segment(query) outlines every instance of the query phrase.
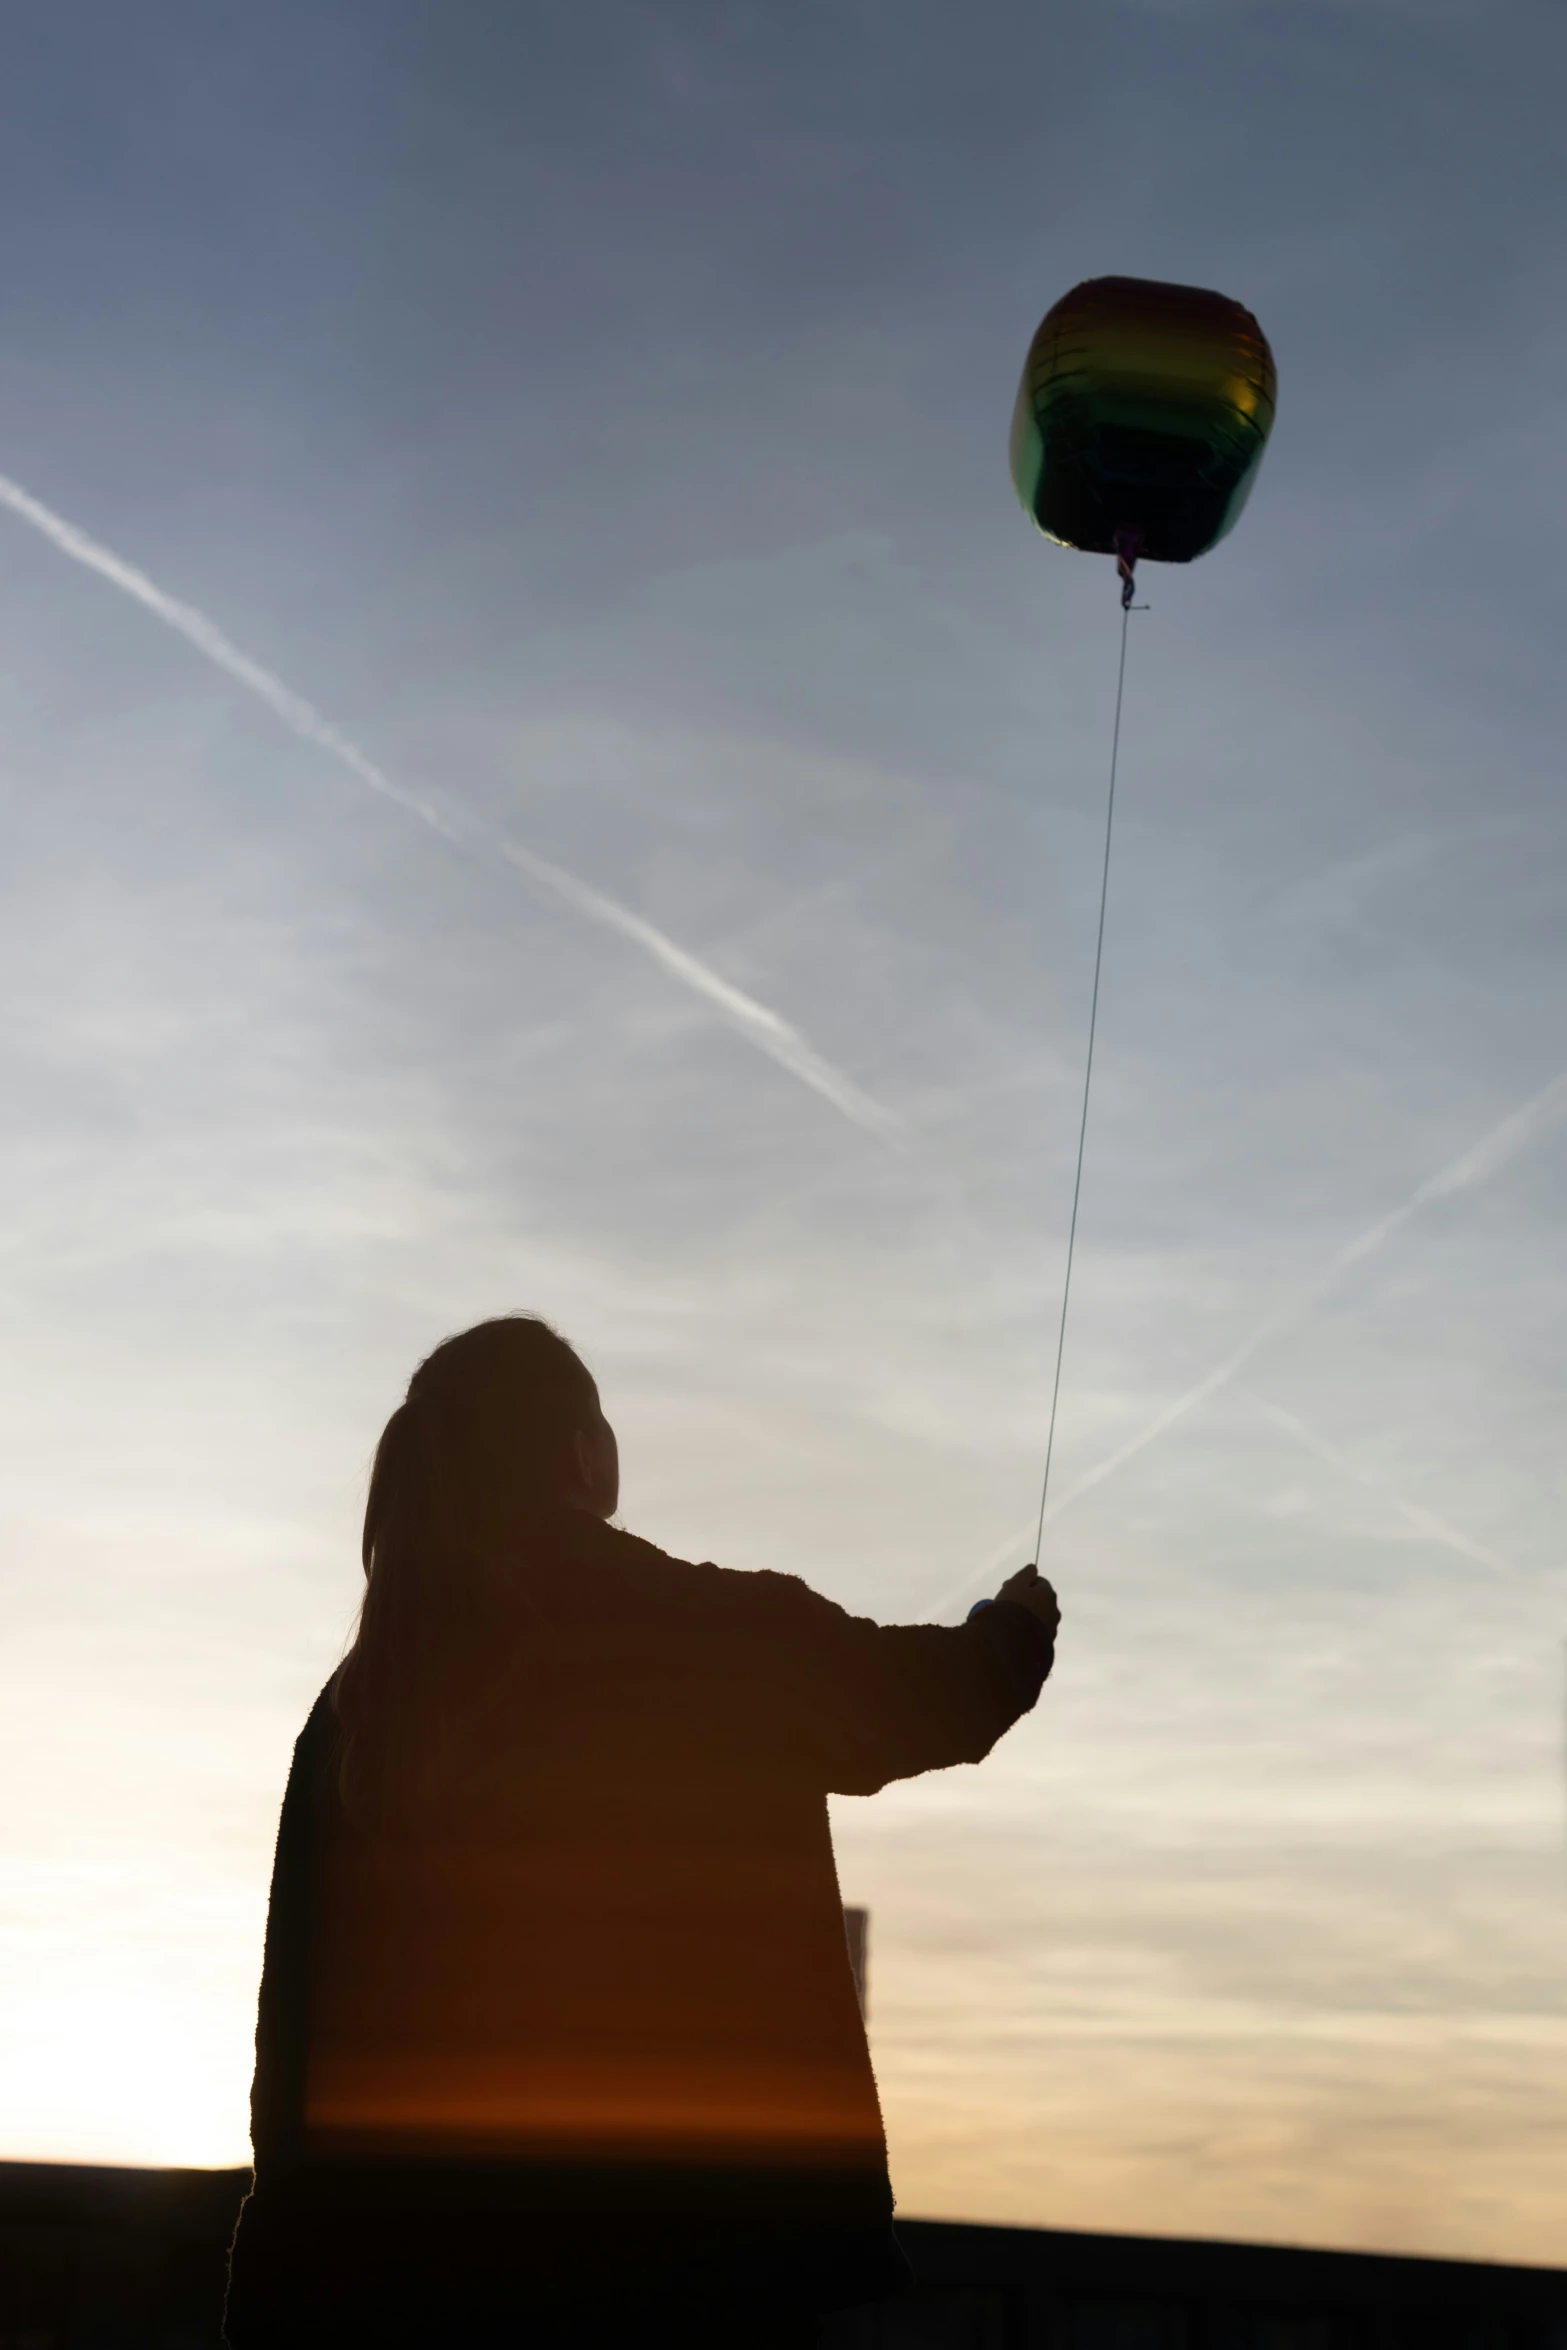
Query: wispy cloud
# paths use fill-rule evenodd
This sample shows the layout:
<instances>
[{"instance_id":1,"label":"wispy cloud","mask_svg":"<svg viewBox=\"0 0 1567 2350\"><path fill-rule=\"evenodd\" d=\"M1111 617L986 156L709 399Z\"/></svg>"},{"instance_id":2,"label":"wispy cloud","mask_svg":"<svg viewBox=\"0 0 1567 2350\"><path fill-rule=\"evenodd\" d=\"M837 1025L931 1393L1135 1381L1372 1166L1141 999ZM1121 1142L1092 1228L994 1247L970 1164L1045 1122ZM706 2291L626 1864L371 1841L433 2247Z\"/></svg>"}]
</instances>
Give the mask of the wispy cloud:
<instances>
[{"instance_id":1,"label":"wispy cloud","mask_svg":"<svg viewBox=\"0 0 1567 2350\"><path fill-rule=\"evenodd\" d=\"M394 779L314 706L233 643L202 611L170 595L146 575L8 478L0 475L0 503L62 552L130 597L266 705L296 737L323 752L368 788L465 854L502 862L554 899L635 944L675 980L708 1003L738 1034L863 1130L889 1142L901 1132L901 1121L825 1058L793 1022L739 988L644 917L523 845L490 831L466 813L444 807Z\"/></svg>"}]
</instances>

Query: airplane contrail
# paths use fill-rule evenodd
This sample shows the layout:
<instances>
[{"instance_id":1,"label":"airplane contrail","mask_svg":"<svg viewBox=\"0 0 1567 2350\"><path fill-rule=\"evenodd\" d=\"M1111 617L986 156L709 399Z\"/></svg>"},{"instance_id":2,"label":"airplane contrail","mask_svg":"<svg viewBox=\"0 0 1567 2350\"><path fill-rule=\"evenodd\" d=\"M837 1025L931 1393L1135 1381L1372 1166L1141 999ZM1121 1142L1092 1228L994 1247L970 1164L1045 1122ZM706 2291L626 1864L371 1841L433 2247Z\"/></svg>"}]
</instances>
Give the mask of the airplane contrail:
<instances>
[{"instance_id":1,"label":"airplane contrail","mask_svg":"<svg viewBox=\"0 0 1567 2350\"><path fill-rule=\"evenodd\" d=\"M1035 1515L1031 1514L1027 1521L1016 1527L977 1565L967 1570L961 1581L950 1588L940 1599L928 1604L920 1621L936 1621L965 1598L991 1595L989 1587L1005 1565L1016 1559L1020 1546L1032 1538L1035 1530Z\"/></svg>"},{"instance_id":2,"label":"airplane contrail","mask_svg":"<svg viewBox=\"0 0 1567 2350\"><path fill-rule=\"evenodd\" d=\"M1346 1273L1372 1256L1428 1203L1472 1189L1495 1174L1521 1152L1542 1128L1567 1113L1567 1073L1565 1069L1464 1153L1416 1187L1402 1203L1339 1250L1314 1282L1274 1310L1197 1384L1164 1406L1138 1434L1119 1446L1048 1507L1047 1524L1106 1481L1176 1423L1231 1382L1270 1341L1297 1325L1331 1292Z\"/></svg>"},{"instance_id":3,"label":"airplane contrail","mask_svg":"<svg viewBox=\"0 0 1567 2350\"><path fill-rule=\"evenodd\" d=\"M234 644L202 611L169 595L150 578L9 479L0 474L0 503L72 559L133 599L266 705L295 736L327 754L366 786L466 854L499 859L572 910L637 945L669 975L711 1004L735 1031L864 1130L891 1142L901 1133L901 1121L828 1061L790 1021L736 986L645 918L522 845L490 831L466 814L454 814L390 777L362 749L304 698Z\"/></svg>"},{"instance_id":4,"label":"airplane contrail","mask_svg":"<svg viewBox=\"0 0 1567 2350\"><path fill-rule=\"evenodd\" d=\"M1251 1390L1250 1399L1268 1420L1343 1477L1387 1502L1415 1531L1497 1574L1508 1575L1515 1571L1505 1561L1446 1522L1438 1514L1408 1500L1391 1486L1331 1445L1299 1417Z\"/></svg>"},{"instance_id":5,"label":"airplane contrail","mask_svg":"<svg viewBox=\"0 0 1567 2350\"><path fill-rule=\"evenodd\" d=\"M1545 1128L1567 1113L1567 1073L1565 1069L1458 1157L1416 1187L1403 1202L1339 1250L1315 1281L1270 1313L1198 1383L1162 1407L1139 1433L1120 1445L1049 1505L1044 1518L1047 1525L1115 1474L1185 1416L1231 1383L1269 1342L1304 1320L1348 1272L1374 1254L1427 1204L1471 1190L1506 1166ZM929 1609L932 1616L944 1614L995 1572L1035 1530L1032 1519ZM1388 1495L1421 1530L1494 1568L1511 1570L1429 1513ZM1328 1458L1321 1443L1299 1423L1290 1431ZM1335 1464L1357 1477L1361 1474L1335 1458Z\"/></svg>"}]
</instances>

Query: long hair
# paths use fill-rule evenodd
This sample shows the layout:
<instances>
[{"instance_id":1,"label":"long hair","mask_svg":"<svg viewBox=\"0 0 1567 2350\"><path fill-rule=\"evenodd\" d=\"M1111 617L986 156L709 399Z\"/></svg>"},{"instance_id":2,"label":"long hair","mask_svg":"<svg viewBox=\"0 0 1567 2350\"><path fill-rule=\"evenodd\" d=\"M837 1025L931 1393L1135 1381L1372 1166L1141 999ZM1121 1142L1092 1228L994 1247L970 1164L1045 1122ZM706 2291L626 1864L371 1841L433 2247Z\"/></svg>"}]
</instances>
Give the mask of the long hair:
<instances>
[{"instance_id":1,"label":"long hair","mask_svg":"<svg viewBox=\"0 0 1567 2350\"><path fill-rule=\"evenodd\" d=\"M361 1552L367 1581L355 1637L334 1685L334 1702L340 1725L340 1790L350 1815L361 1821L406 1814L445 1780L461 1743L512 1660L526 1608L517 1573L532 1522L571 1495L578 1481L573 1438L598 1417L596 1384L575 1351L542 1319L518 1315L491 1320L446 1340L419 1367L378 1443L370 1480Z\"/></svg>"}]
</instances>

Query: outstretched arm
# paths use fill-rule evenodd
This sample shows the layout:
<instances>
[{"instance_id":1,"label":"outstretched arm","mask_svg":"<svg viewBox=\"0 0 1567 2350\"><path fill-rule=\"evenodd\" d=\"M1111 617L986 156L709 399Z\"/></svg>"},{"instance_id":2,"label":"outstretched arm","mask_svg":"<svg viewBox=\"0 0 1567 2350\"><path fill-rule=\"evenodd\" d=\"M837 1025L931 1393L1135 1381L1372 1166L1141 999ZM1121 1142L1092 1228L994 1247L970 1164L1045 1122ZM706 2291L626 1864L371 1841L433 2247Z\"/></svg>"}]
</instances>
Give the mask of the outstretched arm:
<instances>
[{"instance_id":1,"label":"outstretched arm","mask_svg":"<svg viewBox=\"0 0 1567 2350\"><path fill-rule=\"evenodd\" d=\"M766 1577L779 1604L774 1662L785 1707L779 1722L787 1746L831 1792L869 1794L893 1780L984 1758L1007 1729L1035 1703L1052 1664L1059 1611L1052 1588L1031 1566L1009 1580L992 1604L959 1627L882 1625L851 1615L792 1579Z\"/></svg>"}]
</instances>

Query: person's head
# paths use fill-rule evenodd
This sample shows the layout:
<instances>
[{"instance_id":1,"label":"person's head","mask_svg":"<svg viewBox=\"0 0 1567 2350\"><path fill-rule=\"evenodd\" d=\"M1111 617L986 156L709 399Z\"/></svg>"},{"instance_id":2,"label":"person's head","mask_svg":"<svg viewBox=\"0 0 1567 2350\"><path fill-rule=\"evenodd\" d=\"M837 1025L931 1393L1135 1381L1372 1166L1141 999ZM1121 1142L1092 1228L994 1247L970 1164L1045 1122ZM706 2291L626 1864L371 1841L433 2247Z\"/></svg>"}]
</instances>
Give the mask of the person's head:
<instances>
[{"instance_id":1,"label":"person's head","mask_svg":"<svg viewBox=\"0 0 1567 2350\"><path fill-rule=\"evenodd\" d=\"M419 1366L380 1440L369 1485L362 1560L373 1585L379 1548L418 1532L438 1550L492 1554L541 1511L565 1506L611 1517L618 1503L618 1457L614 1435L603 1415L595 1383L579 1356L549 1325L536 1317L517 1315L490 1320L444 1341Z\"/></svg>"},{"instance_id":2,"label":"person's head","mask_svg":"<svg viewBox=\"0 0 1567 2350\"><path fill-rule=\"evenodd\" d=\"M381 1438L370 1477L362 1552L367 1584L355 1640L339 1677L335 1699L345 1734L345 1793L355 1757L412 1767L494 1662L505 1621L515 1624L527 1556L552 1514L563 1510L610 1518L618 1503L618 1450L589 1371L565 1340L538 1318L519 1315L490 1320L445 1341L419 1366Z\"/></svg>"}]
</instances>

